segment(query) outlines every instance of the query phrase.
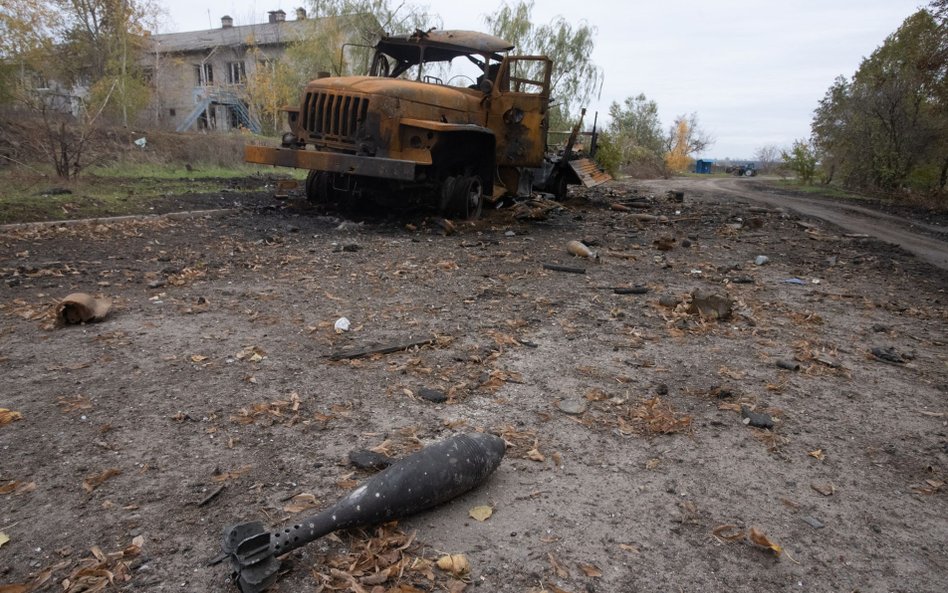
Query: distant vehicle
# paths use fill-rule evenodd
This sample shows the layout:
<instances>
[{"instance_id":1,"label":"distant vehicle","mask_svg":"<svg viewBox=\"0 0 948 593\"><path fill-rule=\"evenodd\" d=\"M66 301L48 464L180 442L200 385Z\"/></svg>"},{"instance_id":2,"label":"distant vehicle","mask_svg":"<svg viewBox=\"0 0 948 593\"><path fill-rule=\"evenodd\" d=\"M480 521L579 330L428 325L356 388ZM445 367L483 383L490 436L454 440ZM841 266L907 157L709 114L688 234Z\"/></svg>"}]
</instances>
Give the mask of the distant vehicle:
<instances>
[{"instance_id":1,"label":"distant vehicle","mask_svg":"<svg viewBox=\"0 0 948 593\"><path fill-rule=\"evenodd\" d=\"M323 77L307 83L299 106L287 108L290 131L284 135L281 147L246 146L245 161L309 169L305 192L312 202L354 202L362 199L423 201L435 206L443 215L471 219L479 217L485 201L508 196L529 196L535 187L564 198L567 184L595 185L610 178L590 175L585 169L588 159L573 159L568 149L562 156L547 153L552 62L547 56L508 56L514 45L498 37L470 31L431 31L404 36L385 36L375 46L369 76ZM469 68L470 74L443 74L455 59Z\"/></svg>"},{"instance_id":2,"label":"distant vehicle","mask_svg":"<svg viewBox=\"0 0 948 593\"><path fill-rule=\"evenodd\" d=\"M743 176L750 177L757 176L757 170L754 163L745 163L745 164L730 166L725 168L725 172L737 176Z\"/></svg>"}]
</instances>

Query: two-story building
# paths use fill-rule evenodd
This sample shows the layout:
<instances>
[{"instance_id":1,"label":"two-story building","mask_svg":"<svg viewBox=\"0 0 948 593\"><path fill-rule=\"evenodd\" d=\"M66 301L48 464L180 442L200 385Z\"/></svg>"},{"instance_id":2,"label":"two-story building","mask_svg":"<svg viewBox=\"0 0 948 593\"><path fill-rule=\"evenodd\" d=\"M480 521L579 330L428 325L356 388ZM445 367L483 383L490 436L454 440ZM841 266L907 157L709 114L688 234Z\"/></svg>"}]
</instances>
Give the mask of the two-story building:
<instances>
[{"instance_id":1,"label":"two-story building","mask_svg":"<svg viewBox=\"0 0 948 593\"><path fill-rule=\"evenodd\" d=\"M267 23L235 26L230 16L222 16L220 29L151 35L148 39L148 52L140 61L152 85L151 124L161 128L179 130L229 130L243 127L258 132L260 125L247 100L246 83L255 70L283 57L289 44L315 34L329 19L308 19L305 9L297 8L295 20L288 21L283 10L270 11Z\"/></svg>"}]
</instances>

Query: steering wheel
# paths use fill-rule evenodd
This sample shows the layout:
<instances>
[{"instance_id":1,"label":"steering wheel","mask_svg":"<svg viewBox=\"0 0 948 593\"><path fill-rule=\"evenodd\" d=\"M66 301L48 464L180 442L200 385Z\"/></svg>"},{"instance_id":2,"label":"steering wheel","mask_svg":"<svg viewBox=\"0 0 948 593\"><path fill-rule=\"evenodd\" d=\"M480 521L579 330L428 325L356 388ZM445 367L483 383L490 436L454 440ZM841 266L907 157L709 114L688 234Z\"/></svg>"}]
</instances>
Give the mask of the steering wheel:
<instances>
[{"instance_id":1,"label":"steering wheel","mask_svg":"<svg viewBox=\"0 0 948 593\"><path fill-rule=\"evenodd\" d=\"M452 81L459 78L468 80L472 85L476 85L476 82L470 77L466 75L462 74L458 74L453 76L448 80L446 84L451 85Z\"/></svg>"}]
</instances>

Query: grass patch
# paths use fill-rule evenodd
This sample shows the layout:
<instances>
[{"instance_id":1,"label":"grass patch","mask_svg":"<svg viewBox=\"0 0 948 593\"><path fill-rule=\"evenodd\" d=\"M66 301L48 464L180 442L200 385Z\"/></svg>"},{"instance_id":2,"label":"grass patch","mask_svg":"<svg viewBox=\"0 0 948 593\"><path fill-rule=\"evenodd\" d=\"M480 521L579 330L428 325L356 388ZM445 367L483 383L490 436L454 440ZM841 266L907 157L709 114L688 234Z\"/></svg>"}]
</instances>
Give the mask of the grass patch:
<instances>
[{"instance_id":1,"label":"grass patch","mask_svg":"<svg viewBox=\"0 0 948 593\"><path fill-rule=\"evenodd\" d=\"M196 165L189 172L184 165L126 164L92 168L77 180L64 180L51 175L41 175L38 170L28 171L0 170L0 224L157 213L202 207L194 196L235 192L234 181L254 176L287 176L304 180L307 171L292 169L243 165L228 167Z\"/></svg>"},{"instance_id":2,"label":"grass patch","mask_svg":"<svg viewBox=\"0 0 948 593\"><path fill-rule=\"evenodd\" d=\"M841 199L847 199L857 201L880 201L877 197L872 197L849 191L833 185L806 185L794 180L788 179L777 180L767 182L778 189L788 190L813 195Z\"/></svg>"},{"instance_id":3,"label":"grass patch","mask_svg":"<svg viewBox=\"0 0 948 593\"><path fill-rule=\"evenodd\" d=\"M102 178L131 178L171 180L212 179L230 179L247 177L253 175L287 175L296 179L306 179L306 170L258 165L238 165L231 167L226 167L209 164L205 165L195 165L189 170L185 164L168 164L126 163L92 168L87 173Z\"/></svg>"}]
</instances>

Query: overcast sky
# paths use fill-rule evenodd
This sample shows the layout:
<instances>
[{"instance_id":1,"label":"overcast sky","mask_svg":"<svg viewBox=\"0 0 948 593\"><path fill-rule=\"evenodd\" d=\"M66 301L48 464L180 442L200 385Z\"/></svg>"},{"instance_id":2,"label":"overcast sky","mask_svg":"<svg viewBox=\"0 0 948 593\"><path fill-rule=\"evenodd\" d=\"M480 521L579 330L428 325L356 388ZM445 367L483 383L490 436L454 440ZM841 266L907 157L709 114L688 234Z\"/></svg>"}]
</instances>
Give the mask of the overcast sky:
<instances>
[{"instance_id":1,"label":"overcast sky","mask_svg":"<svg viewBox=\"0 0 948 593\"><path fill-rule=\"evenodd\" d=\"M604 69L605 77L601 98L590 105L589 116L598 109L601 123L611 102L642 93L656 101L666 128L678 114L697 112L700 124L717 140L703 156L714 158L751 158L758 147L766 144L789 145L794 139L808 136L812 112L837 75L852 76L859 64L907 17L928 2L917 0L771 0L756 3L743 0L537 0L532 20L544 24L559 14L574 23L584 19L598 29L593 61ZM159 33L217 28L224 13L233 17L236 25L266 22L267 11L281 9L294 19L296 7L305 3L282 0L164 0L167 15ZM500 6L500 0L467 3L456 0L429 0L430 12L440 15L445 29L484 29L485 6Z\"/></svg>"}]
</instances>

